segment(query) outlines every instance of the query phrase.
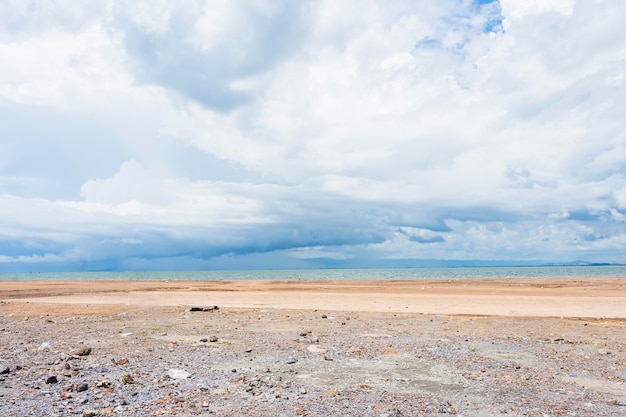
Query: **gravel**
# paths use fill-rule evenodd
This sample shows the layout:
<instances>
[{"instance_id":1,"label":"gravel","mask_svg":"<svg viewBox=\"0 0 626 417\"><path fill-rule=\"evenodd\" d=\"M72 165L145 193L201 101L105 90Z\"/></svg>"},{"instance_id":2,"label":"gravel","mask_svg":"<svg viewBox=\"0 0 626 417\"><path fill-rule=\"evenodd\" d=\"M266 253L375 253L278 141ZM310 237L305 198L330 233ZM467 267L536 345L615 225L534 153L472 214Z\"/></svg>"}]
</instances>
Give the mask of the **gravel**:
<instances>
[{"instance_id":1,"label":"gravel","mask_svg":"<svg viewBox=\"0 0 626 417\"><path fill-rule=\"evenodd\" d=\"M112 416L123 415L154 416L388 416L626 416L626 322L618 320L579 320L552 318L510 318L400 314L270 310L238 310L213 307L205 310L147 308L109 315L42 317L25 317L14 314L0 315L0 408L3 416Z\"/></svg>"}]
</instances>

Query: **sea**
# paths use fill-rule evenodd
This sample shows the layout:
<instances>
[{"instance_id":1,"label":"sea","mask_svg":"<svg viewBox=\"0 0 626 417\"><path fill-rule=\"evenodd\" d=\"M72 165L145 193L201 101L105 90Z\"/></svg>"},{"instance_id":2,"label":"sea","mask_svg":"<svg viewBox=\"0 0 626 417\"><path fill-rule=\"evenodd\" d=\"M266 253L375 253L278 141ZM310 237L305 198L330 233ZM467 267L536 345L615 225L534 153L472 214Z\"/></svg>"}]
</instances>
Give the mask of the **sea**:
<instances>
[{"instance_id":1,"label":"sea","mask_svg":"<svg viewBox=\"0 0 626 417\"><path fill-rule=\"evenodd\" d=\"M579 266L466 267L437 268L327 269L264 270L216 270L194 271L159 271L85 272L44 272L22 273L0 273L0 281L51 281L74 280L164 280L224 281L231 280L277 280L281 281L308 280L356 280L367 279L400 280L477 278L507 278L526 277L530 278L553 277L590 277L595 276L626 277L626 265L614 265L588 266Z\"/></svg>"}]
</instances>

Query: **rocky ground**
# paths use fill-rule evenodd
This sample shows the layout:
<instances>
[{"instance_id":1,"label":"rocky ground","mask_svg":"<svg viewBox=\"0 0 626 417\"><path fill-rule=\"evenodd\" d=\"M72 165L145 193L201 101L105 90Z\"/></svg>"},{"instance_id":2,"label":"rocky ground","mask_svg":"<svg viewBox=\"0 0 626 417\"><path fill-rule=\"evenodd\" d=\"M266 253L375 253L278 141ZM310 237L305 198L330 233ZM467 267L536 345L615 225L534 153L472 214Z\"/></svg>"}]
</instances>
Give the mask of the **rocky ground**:
<instances>
[{"instance_id":1,"label":"rocky ground","mask_svg":"<svg viewBox=\"0 0 626 417\"><path fill-rule=\"evenodd\" d=\"M10 314L5 308L0 316L0 416L202 416L444 416L626 416L626 324L625 320L446 316L411 314L209 308L196 312L186 308L148 307L102 314L48 315L24 316L16 306Z\"/></svg>"}]
</instances>

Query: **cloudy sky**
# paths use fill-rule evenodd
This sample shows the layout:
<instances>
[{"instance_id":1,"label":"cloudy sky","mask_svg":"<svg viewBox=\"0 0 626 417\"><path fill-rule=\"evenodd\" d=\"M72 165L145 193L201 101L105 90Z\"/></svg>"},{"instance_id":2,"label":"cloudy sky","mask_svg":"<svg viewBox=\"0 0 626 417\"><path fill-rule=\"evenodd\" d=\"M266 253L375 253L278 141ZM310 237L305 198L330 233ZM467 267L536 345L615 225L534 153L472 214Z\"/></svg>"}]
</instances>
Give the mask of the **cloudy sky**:
<instances>
[{"instance_id":1,"label":"cloudy sky","mask_svg":"<svg viewBox=\"0 0 626 417\"><path fill-rule=\"evenodd\" d=\"M0 271L33 270L257 268L376 264L405 259L626 262L626 37L622 36L626 5L623 0L483 0L369 1L365 0L247 1L0 0Z\"/></svg>"}]
</instances>

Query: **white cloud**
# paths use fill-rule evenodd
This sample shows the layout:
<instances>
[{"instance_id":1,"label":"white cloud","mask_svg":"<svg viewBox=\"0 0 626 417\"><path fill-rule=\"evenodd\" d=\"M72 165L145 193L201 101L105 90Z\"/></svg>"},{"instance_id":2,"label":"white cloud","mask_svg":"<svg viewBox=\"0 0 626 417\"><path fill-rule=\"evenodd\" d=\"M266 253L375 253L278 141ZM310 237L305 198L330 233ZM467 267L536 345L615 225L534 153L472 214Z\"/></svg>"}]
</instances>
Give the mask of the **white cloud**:
<instances>
[{"instance_id":1,"label":"white cloud","mask_svg":"<svg viewBox=\"0 0 626 417\"><path fill-rule=\"evenodd\" d=\"M624 124L626 42L618 36L626 9L620 1L502 1L483 6L460 1L401 3L315 1L310 3L272 2L122 2L113 0L89 3L32 3L0 1L4 18L0 30L0 120L5 133L0 141L1 259L98 260L119 265L126 258L185 257L203 259L224 254L278 251L294 258L439 258L620 260L619 249L624 239L626 143Z\"/></svg>"},{"instance_id":2,"label":"white cloud","mask_svg":"<svg viewBox=\"0 0 626 417\"><path fill-rule=\"evenodd\" d=\"M526 0L522 1L518 0L500 0L500 3L503 10L503 14L510 19L518 19L530 14L541 14L549 12L559 13L568 16L572 15L575 0Z\"/></svg>"}]
</instances>

